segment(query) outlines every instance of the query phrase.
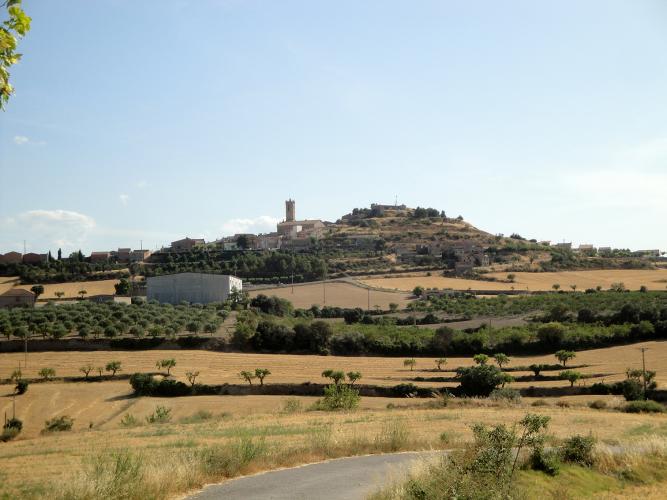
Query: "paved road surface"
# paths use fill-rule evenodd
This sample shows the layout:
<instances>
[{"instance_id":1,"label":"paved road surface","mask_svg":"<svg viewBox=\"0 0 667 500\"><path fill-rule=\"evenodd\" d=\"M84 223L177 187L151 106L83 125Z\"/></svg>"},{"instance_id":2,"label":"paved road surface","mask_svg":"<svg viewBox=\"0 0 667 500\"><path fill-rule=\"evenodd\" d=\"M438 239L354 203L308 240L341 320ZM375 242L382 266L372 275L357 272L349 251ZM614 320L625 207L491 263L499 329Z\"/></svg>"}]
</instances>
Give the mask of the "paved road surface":
<instances>
[{"instance_id":1,"label":"paved road surface","mask_svg":"<svg viewBox=\"0 0 667 500\"><path fill-rule=\"evenodd\" d=\"M284 500L361 500L380 487L400 478L409 470L410 465L421 458L434 457L437 452L415 452L344 458L321 463L264 473L232 480L222 484L208 486L198 493L187 498L191 500L253 500L257 499Z\"/></svg>"}]
</instances>

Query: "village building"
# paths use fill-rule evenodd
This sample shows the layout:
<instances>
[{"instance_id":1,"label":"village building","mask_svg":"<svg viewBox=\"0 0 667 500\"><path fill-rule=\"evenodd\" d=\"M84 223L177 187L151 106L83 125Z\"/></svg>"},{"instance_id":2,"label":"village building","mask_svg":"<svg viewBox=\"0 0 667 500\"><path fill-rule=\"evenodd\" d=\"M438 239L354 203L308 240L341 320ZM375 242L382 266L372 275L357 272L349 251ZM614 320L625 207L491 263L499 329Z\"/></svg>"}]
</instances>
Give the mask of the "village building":
<instances>
[{"instance_id":1,"label":"village building","mask_svg":"<svg viewBox=\"0 0 667 500\"><path fill-rule=\"evenodd\" d=\"M109 251L96 251L91 253L90 258L90 262L93 263L99 263L108 262L111 257L111 252Z\"/></svg>"},{"instance_id":2,"label":"village building","mask_svg":"<svg viewBox=\"0 0 667 500\"><path fill-rule=\"evenodd\" d=\"M33 264L48 263L48 254L27 253L23 255L22 262L25 264Z\"/></svg>"},{"instance_id":3,"label":"village building","mask_svg":"<svg viewBox=\"0 0 667 500\"><path fill-rule=\"evenodd\" d=\"M22 262L22 254L18 252L10 251L3 255L0 255L0 263L9 264L18 264Z\"/></svg>"},{"instance_id":4,"label":"village building","mask_svg":"<svg viewBox=\"0 0 667 500\"><path fill-rule=\"evenodd\" d=\"M37 296L33 292L19 288L14 288L0 294L0 308L21 307L33 307Z\"/></svg>"},{"instance_id":5,"label":"village building","mask_svg":"<svg viewBox=\"0 0 667 500\"><path fill-rule=\"evenodd\" d=\"M151 254L151 251L146 249L140 249L136 250L136 249L132 251L131 252L129 258L130 262L142 262L146 261Z\"/></svg>"},{"instance_id":6,"label":"village building","mask_svg":"<svg viewBox=\"0 0 667 500\"><path fill-rule=\"evenodd\" d=\"M322 237L325 226L321 220L296 220L295 201L290 199L285 202L286 206L286 220L277 224L277 234L287 240L308 240L312 238L318 239ZM289 242L291 247L293 242Z\"/></svg>"},{"instance_id":7,"label":"village building","mask_svg":"<svg viewBox=\"0 0 667 500\"><path fill-rule=\"evenodd\" d=\"M205 240L202 238L192 238L186 237L186 238L172 242L170 247L172 252L178 252L176 253L184 252L188 252L197 246L201 246L205 244Z\"/></svg>"}]
</instances>

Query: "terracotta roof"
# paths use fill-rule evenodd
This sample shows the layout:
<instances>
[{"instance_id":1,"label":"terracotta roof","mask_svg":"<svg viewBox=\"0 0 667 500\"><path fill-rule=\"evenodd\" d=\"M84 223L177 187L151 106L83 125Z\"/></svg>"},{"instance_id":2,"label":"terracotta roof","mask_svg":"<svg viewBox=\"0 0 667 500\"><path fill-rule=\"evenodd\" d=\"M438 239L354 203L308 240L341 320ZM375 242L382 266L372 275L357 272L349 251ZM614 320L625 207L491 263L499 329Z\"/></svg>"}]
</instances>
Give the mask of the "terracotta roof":
<instances>
[{"instance_id":1,"label":"terracotta roof","mask_svg":"<svg viewBox=\"0 0 667 500\"><path fill-rule=\"evenodd\" d=\"M3 296L29 296L33 297L34 293L28 290L27 290L20 288L12 288L1 294Z\"/></svg>"}]
</instances>

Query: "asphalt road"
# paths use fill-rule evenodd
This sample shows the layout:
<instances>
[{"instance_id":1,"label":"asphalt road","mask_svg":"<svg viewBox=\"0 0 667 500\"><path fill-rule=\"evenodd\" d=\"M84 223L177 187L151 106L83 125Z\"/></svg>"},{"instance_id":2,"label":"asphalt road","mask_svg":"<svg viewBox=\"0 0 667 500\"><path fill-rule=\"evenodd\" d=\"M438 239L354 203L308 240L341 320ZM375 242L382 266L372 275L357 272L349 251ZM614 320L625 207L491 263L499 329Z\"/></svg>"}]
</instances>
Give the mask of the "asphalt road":
<instances>
[{"instance_id":1,"label":"asphalt road","mask_svg":"<svg viewBox=\"0 0 667 500\"><path fill-rule=\"evenodd\" d=\"M421 458L430 458L441 452L415 452L344 458L293 468L263 473L231 480L221 484L208 486L198 493L188 497L188 500L252 500L256 499L285 500L361 500L379 488L403 477L413 463Z\"/></svg>"}]
</instances>

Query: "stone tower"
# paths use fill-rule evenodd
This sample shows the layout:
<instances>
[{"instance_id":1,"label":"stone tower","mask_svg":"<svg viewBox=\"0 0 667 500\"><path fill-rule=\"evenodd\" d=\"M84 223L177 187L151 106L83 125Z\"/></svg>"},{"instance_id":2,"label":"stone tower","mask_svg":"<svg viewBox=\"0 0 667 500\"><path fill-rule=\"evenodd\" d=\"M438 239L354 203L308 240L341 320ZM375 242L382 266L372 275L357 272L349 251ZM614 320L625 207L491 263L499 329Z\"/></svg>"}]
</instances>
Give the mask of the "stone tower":
<instances>
[{"instance_id":1,"label":"stone tower","mask_svg":"<svg viewBox=\"0 0 667 500\"><path fill-rule=\"evenodd\" d=\"M285 202L286 208L286 222L292 222L296 220L295 217L295 201L291 199L290 199Z\"/></svg>"}]
</instances>

